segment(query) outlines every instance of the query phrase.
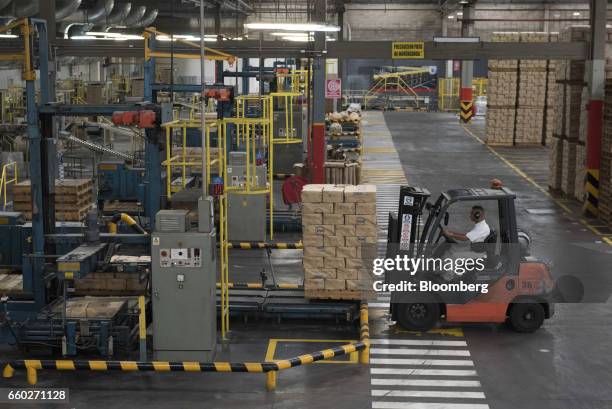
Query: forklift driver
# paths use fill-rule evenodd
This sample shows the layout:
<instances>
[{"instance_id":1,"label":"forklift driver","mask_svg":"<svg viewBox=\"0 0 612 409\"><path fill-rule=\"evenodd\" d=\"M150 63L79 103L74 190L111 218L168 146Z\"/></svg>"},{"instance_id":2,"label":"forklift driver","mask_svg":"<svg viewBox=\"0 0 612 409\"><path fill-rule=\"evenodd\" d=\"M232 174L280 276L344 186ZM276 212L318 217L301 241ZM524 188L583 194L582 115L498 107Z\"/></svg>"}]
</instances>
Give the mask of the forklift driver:
<instances>
[{"instance_id":1,"label":"forklift driver","mask_svg":"<svg viewBox=\"0 0 612 409\"><path fill-rule=\"evenodd\" d=\"M469 241L472 243L482 243L489 235L491 231L485 219L485 211L483 207L479 205L476 205L472 207L470 214L470 220L475 224L473 228L465 234L445 229L443 229L443 235L452 239L463 241Z\"/></svg>"}]
</instances>

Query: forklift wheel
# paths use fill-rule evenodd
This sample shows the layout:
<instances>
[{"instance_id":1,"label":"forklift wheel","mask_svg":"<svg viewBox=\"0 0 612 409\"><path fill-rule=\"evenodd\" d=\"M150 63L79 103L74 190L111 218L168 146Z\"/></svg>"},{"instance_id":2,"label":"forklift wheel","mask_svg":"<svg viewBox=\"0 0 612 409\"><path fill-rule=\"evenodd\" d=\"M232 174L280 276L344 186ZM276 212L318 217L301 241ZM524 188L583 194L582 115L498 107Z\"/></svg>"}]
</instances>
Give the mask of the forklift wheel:
<instances>
[{"instance_id":1,"label":"forklift wheel","mask_svg":"<svg viewBox=\"0 0 612 409\"><path fill-rule=\"evenodd\" d=\"M402 303L397 305L396 303L398 323L406 330L427 331L436 325L440 316L440 308L438 303Z\"/></svg>"},{"instance_id":2,"label":"forklift wheel","mask_svg":"<svg viewBox=\"0 0 612 409\"><path fill-rule=\"evenodd\" d=\"M515 331L523 333L531 333L541 327L545 317L545 312L543 306L537 303L517 303L512 305L510 313L510 322L511 326Z\"/></svg>"}]
</instances>

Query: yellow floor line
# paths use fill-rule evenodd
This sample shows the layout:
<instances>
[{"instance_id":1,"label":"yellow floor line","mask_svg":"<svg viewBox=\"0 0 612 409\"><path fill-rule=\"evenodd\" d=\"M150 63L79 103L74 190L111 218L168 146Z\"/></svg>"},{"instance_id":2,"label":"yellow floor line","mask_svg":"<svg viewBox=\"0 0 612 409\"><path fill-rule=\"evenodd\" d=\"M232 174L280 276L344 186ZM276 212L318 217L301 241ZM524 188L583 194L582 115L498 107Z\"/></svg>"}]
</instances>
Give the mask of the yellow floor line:
<instances>
[{"instance_id":1,"label":"yellow floor line","mask_svg":"<svg viewBox=\"0 0 612 409\"><path fill-rule=\"evenodd\" d=\"M574 217L572 210L558 199L551 195L549 191L540 185L519 168L499 153L492 147L486 144L480 137L475 134L465 125L461 125L464 131L483 145L495 156L499 159L516 173L531 184L537 189L554 201L559 207L561 207L568 216ZM612 245L612 242L607 240L603 233L599 231L596 227L591 225L587 220L580 218L579 221L592 232L596 235L602 237L606 243Z\"/></svg>"}]
</instances>

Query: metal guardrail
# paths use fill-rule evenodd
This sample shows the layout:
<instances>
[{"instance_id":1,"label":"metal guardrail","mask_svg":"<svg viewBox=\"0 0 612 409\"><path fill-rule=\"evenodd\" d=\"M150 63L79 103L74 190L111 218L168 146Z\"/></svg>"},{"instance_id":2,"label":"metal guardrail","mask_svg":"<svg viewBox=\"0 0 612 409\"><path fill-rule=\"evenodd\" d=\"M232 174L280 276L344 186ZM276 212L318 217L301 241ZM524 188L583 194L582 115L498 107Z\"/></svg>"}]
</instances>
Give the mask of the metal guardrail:
<instances>
[{"instance_id":1,"label":"metal guardrail","mask_svg":"<svg viewBox=\"0 0 612 409\"><path fill-rule=\"evenodd\" d=\"M268 390L275 390L277 383L277 372L291 368L361 351L369 347L369 340L367 344L363 342L357 342L298 356L293 358L268 362L246 362L242 363L220 362L180 362L158 361L145 362L139 361L70 360L15 360L5 364L3 372L3 378L12 378L17 370L25 369L27 374L27 380L30 385L37 385L39 370L76 371L117 371L130 372L143 371L166 372L229 372L252 373L267 373L266 386Z\"/></svg>"},{"instance_id":2,"label":"metal guardrail","mask_svg":"<svg viewBox=\"0 0 612 409\"><path fill-rule=\"evenodd\" d=\"M369 330L368 307L367 303L362 303L360 309L360 341L287 359L263 362L246 362L242 363L220 362L181 362L159 361L115 361L93 360L14 360L4 364L3 378L12 378L17 370L25 369L28 383L33 386L38 382L38 370L77 371L119 371L128 372L143 371L166 372L216 372L267 373L266 388L271 391L276 389L277 383L277 372L291 368L333 358L339 356L359 352L359 363L364 364L369 364L369 351L370 345Z\"/></svg>"}]
</instances>

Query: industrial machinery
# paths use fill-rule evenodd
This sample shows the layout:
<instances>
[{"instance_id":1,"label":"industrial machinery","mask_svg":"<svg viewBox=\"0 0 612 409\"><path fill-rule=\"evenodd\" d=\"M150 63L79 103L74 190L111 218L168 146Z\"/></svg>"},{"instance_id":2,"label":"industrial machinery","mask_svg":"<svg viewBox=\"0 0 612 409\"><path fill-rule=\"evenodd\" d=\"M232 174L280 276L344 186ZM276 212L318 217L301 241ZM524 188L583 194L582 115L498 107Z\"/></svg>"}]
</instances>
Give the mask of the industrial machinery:
<instances>
[{"instance_id":1,"label":"industrial machinery","mask_svg":"<svg viewBox=\"0 0 612 409\"><path fill-rule=\"evenodd\" d=\"M156 228L151 241L152 266L153 334L153 345L156 359L175 361L213 361L216 343L216 234L212 220L212 198L199 201L199 224L197 229L192 229L188 210L160 210L156 216Z\"/></svg>"},{"instance_id":2,"label":"industrial machinery","mask_svg":"<svg viewBox=\"0 0 612 409\"><path fill-rule=\"evenodd\" d=\"M464 219L474 204L486 208L487 220L491 227L491 234L481 243L470 243L467 258L483 260L484 268L458 274L457 266L448 274L435 264L420 268L412 274L397 270L387 271L386 282L392 284L414 283L421 291L392 291L390 308L393 319L405 328L415 330L428 330L440 321L453 322L484 322L501 323L508 321L515 330L522 332L533 332L541 326L545 318L550 318L554 312L554 305L552 301L553 283L549 270L545 264L528 256L528 236L517 228L514 202L516 195L505 187L453 189L442 193L434 203L426 202L431 194L424 188L403 186L400 191L398 214L390 213L389 218L387 257L392 258L406 256L413 259L453 261L461 257L466 258L464 250L458 242L444 234L452 214ZM425 222L421 227L424 208L428 213Z\"/></svg>"},{"instance_id":3,"label":"industrial machinery","mask_svg":"<svg viewBox=\"0 0 612 409\"><path fill-rule=\"evenodd\" d=\"M128 165L125 161L115 160L109 160L98 163L97 171L98 181L98 200L103 202L106 201L116 201L114 200L127 201L144 202L144 180L145 170L143 167Z\"/></svg>"}]
</instances>

